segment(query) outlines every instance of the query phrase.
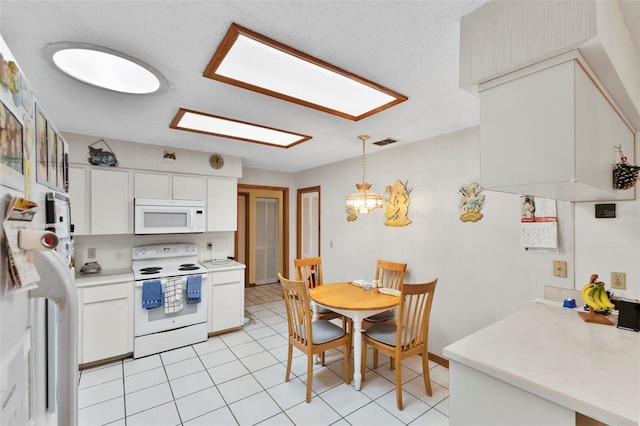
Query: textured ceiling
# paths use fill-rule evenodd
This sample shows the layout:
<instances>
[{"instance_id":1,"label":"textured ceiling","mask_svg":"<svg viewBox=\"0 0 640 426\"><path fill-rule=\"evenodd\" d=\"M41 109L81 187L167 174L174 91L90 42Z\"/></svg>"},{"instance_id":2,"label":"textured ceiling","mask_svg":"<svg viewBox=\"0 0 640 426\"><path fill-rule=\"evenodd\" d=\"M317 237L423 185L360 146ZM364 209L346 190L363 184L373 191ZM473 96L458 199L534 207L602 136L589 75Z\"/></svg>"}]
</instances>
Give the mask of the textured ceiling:
<instances>
[{"instance_id":1,"label":"textured ceiling","mask_svg":"<svg viewBox=\"0 0 640 426\"><path fill-rule=\"evenodd\" d=\"M0 31L29 80L42 107L59 130L109 139L118 139L243 157L243 166L293 172L361 155L360 133L370 134L372 142L390 137L400 141L395 145L409 143L478 124L478 98L458 88L459 21L461 17L483 4L484 0L462 1L30 1L0 0ZM397 106L356 122L205 78L201 74L233 21L238 24L408 96L409 100ZM53 68L43 50L49 44L58 42L81 42L99 45L136 57L160 71L168 81L170 87L162 93L144 96L125 95L92 87L73 80ZM169 124L180 107L309 135L314 138L289 150L170 129ZM635 12L640 2L626 1L627 14ZM367 153L389 148L368 145Z\"/></svg>"}]
</instances>

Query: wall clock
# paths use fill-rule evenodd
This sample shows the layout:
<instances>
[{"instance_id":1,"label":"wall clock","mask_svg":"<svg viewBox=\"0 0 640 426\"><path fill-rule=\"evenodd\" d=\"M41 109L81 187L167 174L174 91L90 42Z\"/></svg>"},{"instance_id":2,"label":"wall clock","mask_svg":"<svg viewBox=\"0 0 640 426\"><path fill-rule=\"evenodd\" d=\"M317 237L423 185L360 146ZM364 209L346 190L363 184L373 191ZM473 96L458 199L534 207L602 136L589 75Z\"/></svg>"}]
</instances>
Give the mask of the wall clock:
<instances>
[{"instance_id":1,"label":"wall clock","mask_svg":"<svg viewBox=\"0 0 640 426\"><path fill-rule=\"evenodd\" d=\"M224 160L222 156L218 154L214 154L210 156L209 161L211 167L215 169L221 169L224 165Z\"/></svg>"}]
</instances>

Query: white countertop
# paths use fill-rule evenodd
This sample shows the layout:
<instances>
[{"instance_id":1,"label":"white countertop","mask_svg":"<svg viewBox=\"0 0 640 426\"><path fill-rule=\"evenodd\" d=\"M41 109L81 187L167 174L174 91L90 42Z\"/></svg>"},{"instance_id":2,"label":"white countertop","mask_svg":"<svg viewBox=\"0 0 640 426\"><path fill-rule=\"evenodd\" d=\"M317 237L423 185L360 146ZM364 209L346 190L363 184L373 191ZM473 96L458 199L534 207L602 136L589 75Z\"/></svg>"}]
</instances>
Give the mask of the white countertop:
<instances>
[{"instance_id":1,"label":"white countertop","mask_svg":"<svg viewBox=\"0 0 640 426\"><path fill-rule=\"evenodd\" d=\"M472 368L560 405L608 424L638 424L640 417L640 333L604 325L584 322L575 311L537 303L532 305L444 348L443 355L449 359Z\"/></svg>"},{"instance_id":2,"label":"white countertop","mask_svg":"<svg viewBox=\"0 0 640 426\"><path fill-rule=\"evenodd\" d=\"M121 269L111 269L105 270L95 273L88 273L76 272L75 279L76 287L83 287L96 285L109 284L119 282L133 281L133 271L129 268L123 268Z\"/></svg>"},{"instance_id":3,"label":"white countertop","mask_svg":"<svg viewBox=\"0 0 640 426\"><path fill-rule=\"evenodd\" d=\"M213 262L209 260L199 261L204 266L210 271L220 271L229 270L242 269L246 268L246 265L232 260L227 260L227 262L223 263L219 260L214 260Z\"/></svg>"}]
</instances>

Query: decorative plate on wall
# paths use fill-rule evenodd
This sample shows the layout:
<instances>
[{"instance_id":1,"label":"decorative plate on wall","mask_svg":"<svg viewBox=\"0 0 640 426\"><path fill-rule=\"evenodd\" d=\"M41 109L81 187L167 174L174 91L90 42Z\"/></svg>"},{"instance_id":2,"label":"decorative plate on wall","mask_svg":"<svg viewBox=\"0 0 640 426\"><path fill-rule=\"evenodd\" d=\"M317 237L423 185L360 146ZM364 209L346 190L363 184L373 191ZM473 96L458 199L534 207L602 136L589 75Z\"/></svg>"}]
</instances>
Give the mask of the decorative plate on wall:
<instances>
[{"instance_id":1,"label":"decorative plate on wall","mask_svg":"<svg viewBox=\"0 0 640 426\"><path fill-rule=\"evenodd\" d=\"M210 156L209 162L211 167L215 169L221 169L224 165L224 160L222 156L218 154L214 154Z\"/></svg>"}]
</instances>

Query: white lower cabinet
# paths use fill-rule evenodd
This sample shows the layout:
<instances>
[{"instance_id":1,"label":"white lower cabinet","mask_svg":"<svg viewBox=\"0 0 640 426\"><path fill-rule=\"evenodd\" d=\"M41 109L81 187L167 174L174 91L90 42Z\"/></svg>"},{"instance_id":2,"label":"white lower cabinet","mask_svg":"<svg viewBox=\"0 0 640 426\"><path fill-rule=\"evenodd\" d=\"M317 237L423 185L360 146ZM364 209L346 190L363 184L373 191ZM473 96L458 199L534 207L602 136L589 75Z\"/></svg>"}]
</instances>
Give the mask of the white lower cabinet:
<instances>
[{"instance_id":1,"label":"white lower cabinet","mask_svg":"<svg viewBox=\"0 0 640 426\"><path fill-rule=\"evenodd\" d=\"M226 330L241 327L244 323L244 268L241 269L237 269L218 271L210 271L209 276L209 286L210 284L209 301L208 333L217 333Z\"/></svg>"},{"instance_id":2,"label":"white lower cabinet","mask_svg":"<svg viewBox=\"0 0 640 426\"><path fill-rule=\"evenodd\" d=\"M86 286L78 289L79 312L78 331L79 364L85 364L125 355L133 351L133 290L134 286L132 281Z\"/></svg>"}]
</instances>

